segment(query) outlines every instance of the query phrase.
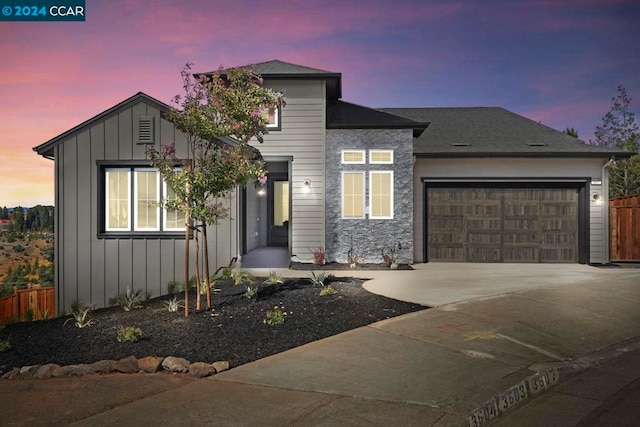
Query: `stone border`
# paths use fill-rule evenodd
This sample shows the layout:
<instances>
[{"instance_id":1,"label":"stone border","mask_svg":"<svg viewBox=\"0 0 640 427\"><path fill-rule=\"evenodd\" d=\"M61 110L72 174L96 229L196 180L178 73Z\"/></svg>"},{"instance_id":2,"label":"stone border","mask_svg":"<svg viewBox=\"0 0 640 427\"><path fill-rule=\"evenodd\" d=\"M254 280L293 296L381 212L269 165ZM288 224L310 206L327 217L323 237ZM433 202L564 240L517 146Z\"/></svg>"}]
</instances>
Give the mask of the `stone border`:
<instances>
[{"instance_id":1,"label":"stone border","mask_svg":"<svg viewBox=\"0 0 640 427\"><path fill-rule=\"evenodd\" d=\"M56 364L34 365L15 368L5 373L0 372L0 378L9 380L20 379L42 379L66 377L74 377L95 374L124 373L154 373L163 371L171 373L179 373L188 374L196 378L204 378L228 370L230 366L228 361L218 361L213 363L197 362L193 363L183 358L170 356L166 357L149 356L138 359L132 356L117 361L111 360L103 360L90 364L81 364L61 366Z\"/></svg>"}]
</instances>

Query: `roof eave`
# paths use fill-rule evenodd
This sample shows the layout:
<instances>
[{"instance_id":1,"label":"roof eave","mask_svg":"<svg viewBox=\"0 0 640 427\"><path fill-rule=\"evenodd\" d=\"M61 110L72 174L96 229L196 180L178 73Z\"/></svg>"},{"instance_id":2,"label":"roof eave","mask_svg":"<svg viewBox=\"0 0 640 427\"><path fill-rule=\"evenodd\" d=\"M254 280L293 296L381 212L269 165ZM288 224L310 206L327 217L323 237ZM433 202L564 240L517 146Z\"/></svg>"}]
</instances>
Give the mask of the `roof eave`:
<instances>
[{"instance_id":1,"label":"roof eave","mask_svg":"<svg viewBox=\"0 0 640 427\"><path fill-rule=\"evenodd\" d=\"M465 152L455 153L451 152L433 153L414 153L415 158L487 158L491 157L508 158L596 158L609 159L613 157L619 159L623 159L631 157L635 153L625 152L604 153L584 152L548 152L544 153L526 152L481 152L475 153Z\"/></svg>"}]
</instances>

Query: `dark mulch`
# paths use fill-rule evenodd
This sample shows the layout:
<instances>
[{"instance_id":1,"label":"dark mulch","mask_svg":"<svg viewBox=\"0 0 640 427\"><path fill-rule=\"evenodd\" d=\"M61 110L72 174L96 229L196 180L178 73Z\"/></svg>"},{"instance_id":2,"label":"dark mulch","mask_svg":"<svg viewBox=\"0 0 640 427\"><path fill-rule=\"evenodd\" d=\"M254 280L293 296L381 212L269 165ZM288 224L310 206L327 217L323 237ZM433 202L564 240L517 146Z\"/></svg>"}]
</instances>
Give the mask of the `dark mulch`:
<instances>
[{"instance_id":1,"label":"dark mulch","mask_svg":"<svg viewBox=\"0 0 640 427\"><path fill-rule=\"evenodd\" d=\"M323 265L310 263L292 262L289 267L293 270L300 270L304 271L319 270L335 270L339 271L344 270L352 270L349 265L350 264L342 263L330 262ZM381 263L359 263L355 269L356 270L390 270L390 268L382 265ZM411 266L407 264L398 264L397 270L414 270Z\"/></svg>"},{"instance_id":2,"label":"dark mulch","mask_svg":"<svg viewBox=\"0 0 640 427\"><path fill-rule=\"evenodd\" d=\"M130 356L171 356L183 357L191 361L211 362L225 360L233 367L317 340L378 321L426 308L420 305L407 303L372 294L362 288L362 280L335 277L331 282L338 294L319 296L320 287L311 285L307 279L288 279L282 284L269 286L261 284L257 299L249 299L244 296L245 287L226 282L217 284L221 291L214 294L212 311L193 312L185 319L182 308L178 313L170 313L163 303L168 297L158 298L145 302L143 308L127 312L118 307L94 310L89 315L97 324L82 329L75 327L72 320L64 325L66 318L11 324L0 330L0 340L9 339L12 349L0 353L0 370L6 371L14 367L50 363L63 365L93 362L104 359L116 360ZM134 343L119 343L116 338L118 330L124 326L140 327L144 335L141 341ZM272 327L264 323L267 312L277 306L287 313L285 323Z\"/></svg>"}]
</instances>

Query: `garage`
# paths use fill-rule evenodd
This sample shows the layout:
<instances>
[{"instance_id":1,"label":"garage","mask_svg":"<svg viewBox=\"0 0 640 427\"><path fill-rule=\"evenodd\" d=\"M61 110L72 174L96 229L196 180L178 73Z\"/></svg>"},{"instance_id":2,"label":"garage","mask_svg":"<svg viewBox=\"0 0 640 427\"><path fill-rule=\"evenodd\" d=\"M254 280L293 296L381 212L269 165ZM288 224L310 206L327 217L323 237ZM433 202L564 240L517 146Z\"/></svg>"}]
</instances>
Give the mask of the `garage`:
<instances>
[{"instance_id":1,"label":"garage","mask_svg":"<svg viewBox=\"0 0 640 427\"><path fill-rule=\"evenodd\" d=\"M428 261L471 262L551 263L576 263L582 260L579 252L580 228L580 188L574 185L564 186L539 184L525 187L517 183L512 185L498 184L473 187L469 184L426 186L426 248Z\"/></svg>"}]
</instances>

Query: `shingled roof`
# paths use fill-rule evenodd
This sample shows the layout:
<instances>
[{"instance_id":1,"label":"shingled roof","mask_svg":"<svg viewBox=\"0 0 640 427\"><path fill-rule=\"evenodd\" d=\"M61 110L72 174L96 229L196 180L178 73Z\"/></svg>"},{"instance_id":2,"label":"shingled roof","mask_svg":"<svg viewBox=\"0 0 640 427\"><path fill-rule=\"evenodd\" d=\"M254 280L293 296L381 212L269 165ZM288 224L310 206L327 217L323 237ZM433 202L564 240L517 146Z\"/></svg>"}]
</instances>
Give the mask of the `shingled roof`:
<instances>
[{"instance_id":1,"label":"shingled roof","mask_svg":"<svg viewBox=\"0 0 640 427\"><path fill-rule=\"evenodd\" d=\"M613 156L626 158L634 153L589 144L539 123L499 107L467 107L465 108L384 108L380 110L414 120L431 123L423 134L414 140L414 155L421 157L511 157L515 156L548 157L608 157Z\"/></svg>"},{"instance_id":2,"label":"shingled roof","mask_svg":"<svg viewBox=\"0 0 640 427\"><path fill-rule=\"evenodd\" d=\"M420 122L376 109L342 101L327 104L327 114L326 123L327 129L355 129L374 128L379 129L383 128L388 129L414 129L414 137L419 137L429 125L429 123Z\"/></svg>"},{"instance_id":3,"label":"shingled roof","mask_svg":"<svg viewBox=\"0 0 640 427\"><path fill-rule=\"evenodd\" d=\"M341 88L341 73L334 72L303 66L278 60L272 60L266 62L244 65L256 73L267 79L314 79L325 80L327 84L328 95L333 99L338 99L342 97ZM215 71L208 71L210 72L197 73L194 75L212 75ZM228 68L220 73L224 75Z\"/></svg>"}]
</instances>

